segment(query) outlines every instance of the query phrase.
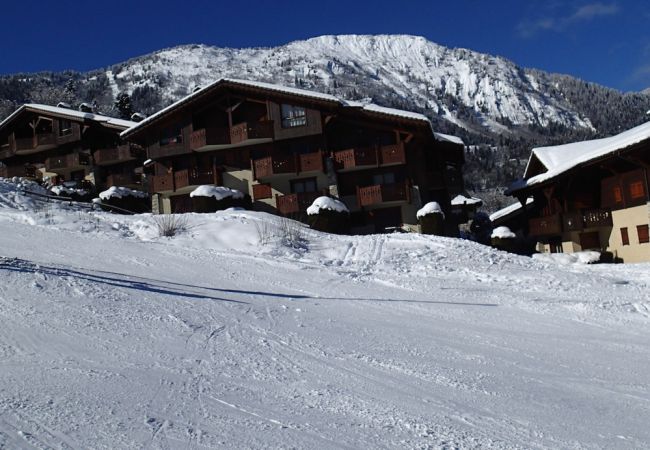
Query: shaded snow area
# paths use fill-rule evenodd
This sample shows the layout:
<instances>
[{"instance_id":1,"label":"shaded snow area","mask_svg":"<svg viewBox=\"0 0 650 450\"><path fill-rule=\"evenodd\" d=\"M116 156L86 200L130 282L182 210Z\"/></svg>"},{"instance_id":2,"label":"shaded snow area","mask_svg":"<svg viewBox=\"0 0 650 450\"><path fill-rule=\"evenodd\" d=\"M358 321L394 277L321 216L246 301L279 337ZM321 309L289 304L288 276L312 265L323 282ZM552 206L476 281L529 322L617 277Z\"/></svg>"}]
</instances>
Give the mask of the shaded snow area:
<instances>
[{"instance_id":1,"label":"shaded snow area","mask_svg":"<svg viewBox=\"0 0 650 450\"><path fill-rule=\"evenodd\" d=\"M650 444L650 265L565 265L507 254L468 241L410 234L355 237L327 235L267 214L238 211L184 215L187 230L172 238L158 238L152 215L122 216L77 210L73 204L27 202L0 182L0 448L442 448L648 448Z\"/></svg>"}]
</instances>

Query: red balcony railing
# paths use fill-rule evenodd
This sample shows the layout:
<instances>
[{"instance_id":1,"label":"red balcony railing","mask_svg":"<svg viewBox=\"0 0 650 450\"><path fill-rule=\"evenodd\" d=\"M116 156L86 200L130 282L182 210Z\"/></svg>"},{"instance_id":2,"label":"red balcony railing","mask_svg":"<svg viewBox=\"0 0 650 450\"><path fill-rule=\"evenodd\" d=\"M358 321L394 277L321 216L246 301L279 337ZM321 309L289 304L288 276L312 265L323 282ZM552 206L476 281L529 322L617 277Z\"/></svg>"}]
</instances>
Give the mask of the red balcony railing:
<instances>
[{"instance_id":1,"label":"red balcony railing","mask_svg":"<svg viewBox=\"0 0 650 450\"><path fill-rule=\"evenodd\" d=\"M363 187L357 187L357 199L360 207L389 202L410 202L410 183L407 181L399 183L380 185L375 185Z\"/></svg>"},{"instance_id":2,"label":"red balcony railing","mask_svg":"<svg viewBox=\"0 0 650 450\"><path fill-rule=\"evenodd\" d=\"M255 178L257 179L269 177L274 175L292 173L297 173L298 171L295 158L291 156L279 156L273 157L269 156L264 158L258 159L253 161L253 166Z\"/></svg>"},{"instance_id":3,"label":"red balcony railing","mask_svg":"<svg viewBox=\"0 0 650 450\"><path fill-rule=\"evenodd\" d=\"M106 183L108 187L113 186L129 186L138 185L142 183L142 178L140 174L132 173L118 173L116 174L111 174L107 176L107 183Z\"/></svg>"},{"instance_id":4,"label":"red balcony railing","mask_svg":"<svg viewBox=\"0 0 650 450\"><path fill-rule=\"evenodd\" d=\"M585 210L583 213L583 219L585 228L597 227L601 227L612 226L612 218L611 211L607 209L593 209L591 210Z\"/></svg>"},{"instance_id":5,"label":"red balcony railing","mask_svg":"<svg viewBox=\"0 0 650 450\"><path fill-rule=\"evenodd\" d=\"M190 135L190 147L193 151L209 145L226 145L231 143L230 134L227 128L207 127L209 128L204 128L193 131Z\"/></svg>"},{"instance_id":6,"label":"red balcony railing","mask_svg":"<svg viewBox=\"0 0 650 450\"><path fill-rule=\"evenodd\" d=\"M174 189L174 173L169 173L167 174L159 175L155 175L151 177L150 188L151 192L156 193L154 192L173 191Z\"/></svg>"},{"instance_id":7,"label":"red balcony railing","mask_svg":"<svg viewBox=\"0 0 650 450\"><path fill-rule=\"evenodd\" d=\"M234 125L230 128L230 143L235 144L252 139L260 139L273 138L274 134L273 127L273 121L267 121L263 122L246 122Z\"/></svg>"},{"instance_id":8,"label":"red balcony railing","mask_svg":"<svg viewBox=\"0 0 650 450\"><path fill-rule=\"evenodd\" d=\"M533 236L544 236L562 234L562 222L560 214L547 216L538 218L529 219L529 234Z\"/></svg>"},{"instance_id":9,"label":"red balcony railing","mask_svg":"<svg viewBox=\"0 0 650 450\"><path fill-rule=\"evenodd\" d=\"M396 164L406 164L406 157L404 145L402 142L396 144L390 145L381 146L379 149L380 155L380 160L382 165Z\"/></svg>"},{"instance_id":10,"label":"red balcony railing","mask_svg":"<svg viewBox=\"0 0 650 450\"><path fill-rule=\"evenodd\" d=\"M130 145L126 144L114 148L100 149L95 151L93 155L94 157L95 164L99 165L116 163L124 161L128 161L135 158L134 152L132 150Z\"/></svg>"},{"instance_id":11,"label":"red balcony railing","mask_svg":"<svg viewBox=\"0 0 650 450\"><path fill-rule=\"evenodd\" d=\"M45 160L45 166L47 170L68 169L73 169L81 167L86 166L90 163L90 159L89 155L82 153L74 153L60 156L56 156L50 157Z\"/></svg>"},{"instance_id":12,"label":"red balcony railing","mask_svg":"<svg viewBox=\"0 0 650 450\"><path fill-rule=\"evenodd\" d=\"M317 171L322 172L324 168L323 163L323 155L321 151L304 154L299 155L299 172L308 172Z\"/></svg>"},{"instance_id":13,"label":"red balcony railing","mask_svg":"<svg viewBox=\"0 0 650 450\"><path fill-rule=\"evenodd\" d=\"M279 196L281 195L276 196L276 202L278 211L282 214L291 214L305 211L313 202L317 198L322 194L314 192L312 193L297 193Z\"/></svg>"},{"instance_id":14,"label":"red balcony railing","mask_svg":"<svg viewBox=\"0 0 650 450\"><path fill-rule=\"evenodd\" d=\"M349 169L361 166L367 166L378 165L379 162L376 148L372 147L366 147L364 148L353 148L334 152L334 159L341 169Z\"/></svg>"}]
</instances>

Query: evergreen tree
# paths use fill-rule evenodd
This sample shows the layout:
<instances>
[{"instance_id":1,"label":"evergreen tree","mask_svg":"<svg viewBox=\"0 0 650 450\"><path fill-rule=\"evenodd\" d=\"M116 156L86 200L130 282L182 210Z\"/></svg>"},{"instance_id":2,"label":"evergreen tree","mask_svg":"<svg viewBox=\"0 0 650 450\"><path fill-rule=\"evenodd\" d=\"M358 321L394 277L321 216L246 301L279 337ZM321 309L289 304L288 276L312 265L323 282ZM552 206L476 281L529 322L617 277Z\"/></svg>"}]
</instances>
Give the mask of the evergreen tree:
<instances>
[{"instance_id":1,"label":"evergreen tree","mask_svg":"<svg viewBox=\"0 0 650 450\"><path fill-rule=\"evenodd\" d=\"M124 119L130 119L130 118L134 112L132 106L131 101L131 97L125 93L121 93L117 95L114 105L119 112L120 117Z\"/></svg>"}]
</instances>

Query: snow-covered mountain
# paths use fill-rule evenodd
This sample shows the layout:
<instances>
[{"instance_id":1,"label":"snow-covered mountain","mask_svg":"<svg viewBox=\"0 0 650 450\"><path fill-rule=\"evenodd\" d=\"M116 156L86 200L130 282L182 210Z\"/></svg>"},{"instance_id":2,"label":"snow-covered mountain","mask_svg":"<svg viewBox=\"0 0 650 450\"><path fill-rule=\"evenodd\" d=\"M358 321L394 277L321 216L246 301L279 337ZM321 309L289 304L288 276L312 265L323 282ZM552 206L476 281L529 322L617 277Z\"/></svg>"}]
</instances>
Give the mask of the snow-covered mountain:
<instances>
[{"instance_id":1,"label":"snow-covered mountain","mask_svg":"<svg viewBox=\"0 0 650 450\"><path fill-rule=\"evenodd\" d=\"M115 114L114 103L118 93L129 93L135 110L150 114L191 92L197 86L204 86L221 77L229 77L265 81L330 93L349 99L371 98L374 103L422 112L430 117L439 131L460 135L468 144L483 145L483 151L469 155L467 172L469 180L480 180L475 186L489 187L502 186L520 174L531 147L609 135L642 123L650 106L650 95L643 93L624 93L574 78L521 67L506 59L463 49L450 49L420 37L404 35L342 35L317 37L272 48L233 49L201 45L188 45L162 50L102 69L86 73L71 72L32 74L0 77L0 117L5 116L22 103L30 101L55 104L62 100L72 103L94 102L101 111Z\"/></svg>"}]
</instances>

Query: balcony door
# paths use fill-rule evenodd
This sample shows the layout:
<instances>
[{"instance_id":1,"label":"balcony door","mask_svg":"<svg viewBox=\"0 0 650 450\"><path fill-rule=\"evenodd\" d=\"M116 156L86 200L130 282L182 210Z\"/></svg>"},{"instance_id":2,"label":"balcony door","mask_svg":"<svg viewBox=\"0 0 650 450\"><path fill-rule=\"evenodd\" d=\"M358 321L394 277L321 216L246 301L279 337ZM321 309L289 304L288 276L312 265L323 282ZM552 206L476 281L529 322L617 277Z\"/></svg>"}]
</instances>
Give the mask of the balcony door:
<instances>
[{"instance_id":1,"label":"balcony door","mask_svg":"<svg viewBox=\"0 0 650 450\"><path fill-rule=\"evenodd\" d=\"M316 178L303 178L305 179L292 180L290 184L291 189L291 193L299 194L306 193L313 193L317 192L317 185Z\"/></svg>"}]
</instances>

